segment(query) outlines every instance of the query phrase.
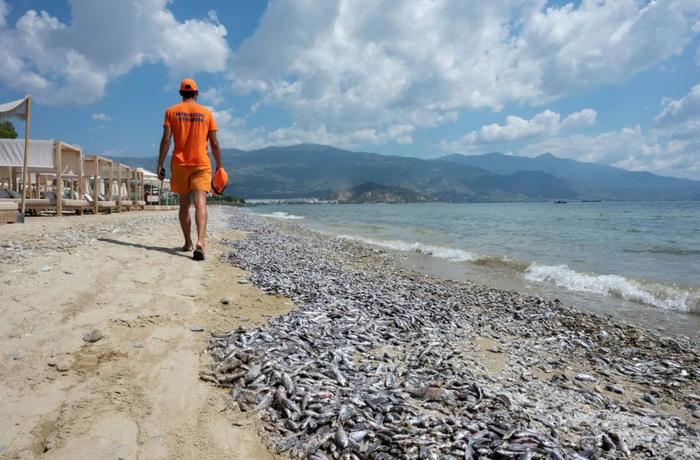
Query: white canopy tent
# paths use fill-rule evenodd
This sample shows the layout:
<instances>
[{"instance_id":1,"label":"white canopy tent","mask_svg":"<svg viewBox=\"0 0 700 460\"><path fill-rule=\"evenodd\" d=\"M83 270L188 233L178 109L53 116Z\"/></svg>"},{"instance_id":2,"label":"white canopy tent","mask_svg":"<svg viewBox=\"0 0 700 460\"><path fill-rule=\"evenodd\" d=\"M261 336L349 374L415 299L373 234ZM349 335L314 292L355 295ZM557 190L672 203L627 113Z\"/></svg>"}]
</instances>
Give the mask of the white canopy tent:
<instances>
[{"instance_id":1,"label":"white canopy tent","mask_svg":"<svg viewBox=\"0 0 700 460\"><path fill-rule=\"evenodd\" d=\"M10 188L22 192L21 201L24 209L41 210L55 210L58 217L64 209L72 209L81 214L85 203L80 199L83 187L82 178L83 173L82 164L82 152L80 148L71 145L60 141L48 140L33 140L28 142L24 139L0 139L0 177L9 182ZM42 182L47 194L43 199L39 195ZM33 189L36 196L32 199L28 195ZM18 171L21 167L21 178L17 179ZM68 186L64 189L62 181L67 181Z\"/></svg>"},{"instance_id":2,"label":"white canopy tent","mask_svg":"<svg viewBox=\"0 0 700 460\"><path fill-rule=\"evenodd\" d=\"M55 141L51 140L35 140L29 141L28 156L26 166L34 172L54 172L56 165L55 158L54 145ZM6 168L15 167L25 167L24 152L25 139L3 139L0 143L0 167Z\"/></svg>"},{"instance_id":3,"label":"white canopy tent","mask_svg":"<svg viewBox=\"0 0 700 460\"><path fill-rule=\"evenodd\" d=\"M23 217L25 214L26 189L27 177L27 161L29 150L30 116L31 98L27 95L25 98L14 101L8 103L0 104L0 120L8 120L12 118L20 119L25 121L25 134L23 154L22 173L22 190L21 213Z\"/></svg>"},{"instance_id":4,"label":"white canopy tent","mask_svg":"<svg viewBox=\"0 0 700 460\"><path fill-rule=\"evenodd\" d=\"M137 171L143 175L143 184L147 187L146 190L151 192L146 194L146 201L151 204L159 204L161 200L160 192L161 182L156 173L150 171L143 168L137 168ZM170 192L170 183L169 179L164 179L162 183L162 191L164 195ZM158 196L152 192L156 190L160 191L159 192Z\"/></svg>"}]
</instances>

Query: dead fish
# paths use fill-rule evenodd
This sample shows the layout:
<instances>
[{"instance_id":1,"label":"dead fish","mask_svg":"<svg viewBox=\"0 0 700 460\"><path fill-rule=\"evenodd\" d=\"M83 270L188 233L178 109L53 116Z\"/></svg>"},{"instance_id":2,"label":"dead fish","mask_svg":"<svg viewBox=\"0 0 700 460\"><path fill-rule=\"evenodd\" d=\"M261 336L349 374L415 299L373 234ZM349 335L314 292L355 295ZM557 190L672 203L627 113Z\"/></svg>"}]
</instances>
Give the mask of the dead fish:
<instances>
[{"instance_id":1,"label":"dead fish","mask_svg":"<svg viewBox=\"0 0 700 460\"><path fill-rule=\"evenodd\" d=\"M261 366L257 364L253 364L255 365L250 366L248 370L246 371L244 375L245 383L248 384L252 382L261 375Z\"/></svg>"},{"instance_id":2,"label":"dead fish","mask_svg":"<svg viewBox=\"0 0 700 460\"><path fill-rule=\"evenodd\" d=\"M345 377L340 370L340 369L335 366L332 367L332 372L337 382L342 386L346 386L347 382L346 378Z\"/></svg>"},{"instance_id":3,"label":"dead fish","mask_svg":"<svg viewBox=\"0 0 700 460\"><path fill-rule=\"evenodd\" d=\"M341 449L345 449L349 444L348 437L342 425L343 424L338 424L335 432L334 439L335 444Z\"/></svg>"},{"instance_id":4,"label":"dead fish","mask_svg":"<svg viewBox=\"0 0 700 460\"><path fill-rule=\"evenodd\" d=\"M359 443L360 442L364 440L367 436L369 431L365 430L357 430L359 431L354 431L349 433L349 438L354 441Z\"/></svg>"},{"instance_id":5,"label":"dead fish","mask_svg":"<svg viewBox=\"0 0 700 460\"><path fill-rule=\"evenodd\" d=\"M271 406L273 401L273 393L270 392L265 395L258 403L255 408L255 412L260 412L258 411L264 410Z\"/></svg>"},{"instance_id":6,"label":"dead fish","mask_svg":"<svg viewBox=\"0 0 700 460\"><path fill-rule=\"evenodd\" d=\"M288 395L293 395L296 391L296 389L294 383L289 375L285 372L283 372L281 377L282 383Z\"/></svg>"}]
</instances>

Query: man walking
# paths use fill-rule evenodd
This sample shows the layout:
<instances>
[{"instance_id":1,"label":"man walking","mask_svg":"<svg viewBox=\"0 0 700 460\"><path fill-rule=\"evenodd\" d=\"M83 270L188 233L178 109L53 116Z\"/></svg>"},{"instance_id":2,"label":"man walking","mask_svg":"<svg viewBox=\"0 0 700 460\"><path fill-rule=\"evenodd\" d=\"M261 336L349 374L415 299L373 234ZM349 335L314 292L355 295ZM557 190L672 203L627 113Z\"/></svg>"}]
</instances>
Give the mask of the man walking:
<instances>
[{"instance_id":1,"label":"man walking","mask_svg":"<svg viewBox=\"0 0 700 460\"><path fill-rule=\"evenodd\" d=\"M216 134L217 126L212 113L197 103L198 89L194 80L186 79L181 82L179 91L183 101L168 108L165 113L157 170L160 180L164 179L163 165L169 151L172 136L175 143L171 163L171 191L178 193L180 202L179 217L180 223L185 240L183 251L194 251L193 260L204 260L205 242L207 219L206 197L211 187L212 171L207 148L207 141L209 142L218 170L221 166L221 152ZM194 199L197 234L197 244L193 246L191 237L190 192Z\"/></svg>"}]
</instances>

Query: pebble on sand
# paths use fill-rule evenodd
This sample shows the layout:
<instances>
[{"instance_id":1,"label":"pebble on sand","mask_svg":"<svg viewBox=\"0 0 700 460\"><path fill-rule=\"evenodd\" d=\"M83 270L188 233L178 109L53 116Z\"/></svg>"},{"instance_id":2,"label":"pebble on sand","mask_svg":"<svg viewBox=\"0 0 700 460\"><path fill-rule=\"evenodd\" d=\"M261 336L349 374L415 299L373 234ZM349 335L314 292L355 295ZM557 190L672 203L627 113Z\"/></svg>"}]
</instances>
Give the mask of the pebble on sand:
<instances>
[{"instance_id":1,"label":"pebble on sand","mask_svg":"<svg viewBox=\"0 0 700 460\"><path fill-rule=\"evenodd\" d=\"M144 347L144 343L140 341L137 341L133 343L133 347L136 348L142 348Z\"/></svg>"},{"instance_id":2,"label":"pebble on sand","mask_svg":"<svg viewBox=\"0 0 700 460\"><path fill-rule=\"evenodd\" d=\"M48 272L53 270L53 267L49 265L45 265L40 268L40 271L44 272Z\"/></svg>"},{"instance_id":3,"label":"pebble on sand","mask_svg":"<svg viewBox=\"0 0 700 460\"><path fill-rule=\"evenodd\" d=\"M103 338L102 332L97 329L93 329L93 330L87 333L83 336L83 341L90 343L93 343L98 341Z\"/></svg>"},{"instance_id":4,"label":"pebble on sand","mask_svg":"<svg viewBox=\"0 0 700 460\"><path fill-rule=\"evenodd\" d=\"M204 331L204 328L202 326L195 324L193 324L189 326L190 331L195 332L200 332Z\"/></svg>"},{"instance_id":5,"label":"pebble on sand","mask_svg":"<svg viewBox=\"0 0 700 460\"><path fill-rule=\"evenodd\" d=\"M223 297L220 302L224 305L229 305L231 302L230 298L226 297Z\"/></svg>"}]
</instances>

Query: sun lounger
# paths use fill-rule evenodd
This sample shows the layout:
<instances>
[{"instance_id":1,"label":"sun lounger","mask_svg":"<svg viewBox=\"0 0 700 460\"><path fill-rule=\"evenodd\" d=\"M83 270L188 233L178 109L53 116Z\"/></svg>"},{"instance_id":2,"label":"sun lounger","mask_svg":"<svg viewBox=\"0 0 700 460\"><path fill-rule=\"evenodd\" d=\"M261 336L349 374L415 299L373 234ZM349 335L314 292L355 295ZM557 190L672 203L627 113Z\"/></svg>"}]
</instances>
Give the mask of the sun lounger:
<instances>
[{"instance_id":1,"label":"sun lounger","mask_svg":"<svg viewBox=\"0 0 700 460\"><path fill-rule=\"evenodd\" d=\"M27 199L25 205L26 209L36 212L49 211L57 211L57 203L55 195L51 192L47 192L44 198L38 198ZM61 201L62 210L71 210L81 212L90 205L88 201L83 199L75 199L63 198Z\"/></svg>"},{"instance_id":2,"label":"sun lounger","mask_svg":"<svg viewBox=\"0 0 700 460\"><path fill-rule=\"evenodd\" d=\"M75 199L62 199L62 205L63 209L79 210L81 211L90 205L87 200Z\"/></svg>"},{"instance_id":3,"label":"sun lounger","mask_svg":"<svg viewBox=\"0 0 700 460\"><path fill-rule=\"evenodd\" d=\"M98 201L97 205L100 210L108 210L110 211L117 207L117 205L116 201L110 200L106 200L102 201Z\"/></svg>"},{"instance_id":4,"label":"sun lounger","mask_svg":"<svg viewBox=\"0 0 700 460\"><path fill-rule=\"evenodd\" d=\"M133 201L131 200L119 200L117 204L120 209L125 208L127 209L125 210L130 210L133 205Z\"/></svg>"}]
</instances>

